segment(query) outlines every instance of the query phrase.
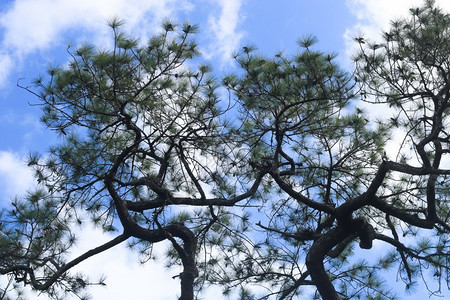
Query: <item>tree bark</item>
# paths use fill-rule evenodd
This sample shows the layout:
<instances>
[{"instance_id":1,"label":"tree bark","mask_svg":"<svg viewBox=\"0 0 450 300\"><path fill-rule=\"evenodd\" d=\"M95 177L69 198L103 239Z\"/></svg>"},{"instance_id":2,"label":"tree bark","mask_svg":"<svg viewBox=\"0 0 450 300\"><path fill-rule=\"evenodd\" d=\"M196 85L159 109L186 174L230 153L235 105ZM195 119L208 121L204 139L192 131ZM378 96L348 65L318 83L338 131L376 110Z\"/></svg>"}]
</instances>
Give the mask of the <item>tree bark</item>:
<instances>
[{"instance_id":1,"label":"tree bark","mask_svg":"<svg viewBox=\"0 0 450 300\"><path fill-rule=\"evenodd\" d=\"M352 233L345 230L342 226L338 226L322 236L313 243L306 257L306 265L312 280L316 286L318 291L324 300L338 300L340 299L324 267L324 263L323 263L325 256L332 248L348 237Z\"/></svg>"}]
</instances>

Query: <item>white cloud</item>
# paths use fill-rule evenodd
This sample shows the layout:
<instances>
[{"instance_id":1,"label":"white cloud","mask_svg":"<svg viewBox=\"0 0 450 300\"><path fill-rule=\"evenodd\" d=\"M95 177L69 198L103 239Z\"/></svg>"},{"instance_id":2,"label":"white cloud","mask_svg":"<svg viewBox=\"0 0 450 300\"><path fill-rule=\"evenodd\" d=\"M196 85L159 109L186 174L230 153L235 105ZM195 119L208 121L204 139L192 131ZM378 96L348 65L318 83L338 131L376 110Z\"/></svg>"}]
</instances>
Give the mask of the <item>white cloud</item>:
<instances>
[{"instance_id":1,"label":"white cloud","mask_svg":"<svg viewBox=\"0 0 450 300\"><path fill-rule=\"evenodd\" d=\"M114 16L119 16L127 20L130 27L142 27L152 30L148 25L153 24L154 20L158 21L172 13L170 6L172 1L142 0L130 2L122 0L99 0L95 1L87 0L74 1L70 0L62 0L58 1L46 0L37 1L31 0L17 0L9 11L0 18L0 25L5 29L3 45L25 54L38 50L45 49L63 38L62 34L69 30L87 31L98 36L104 34L108 31L105 25L108 19Z\"/></svg>"},{"instance_id":2,"label":"white cloud","mask_svg":"<svg viewBox=\"0 0 450 300\"><path fill-rule=\"evenodd\" d=\"M172 279L172 277L179 274L180 270L174 268L167 270L160 261L150 261L143 265L139 264L139 257L135 252L131 252L126 246L126 242L117 246L91 258L81 263L72 270L72 272L80 272L88 276L92 282L96 281L100 276L105 275L107 287L93 286L89 288L88 293L95 299L159 299L163 300L175 299L180 289L179 278ZM97 229L88 226L80 231L78 235L83 239L76 249L76 253L80 254L112 239ZM163 250L168 246L167 243L159 243L155 245L155 251L160 260L164 258Z\"/></svg>"},{"instance_id":3,"label":"white cloud","mask_svg":"<svg viewBox=\"0 0 450 300\"><path fill-rule=\"evenodd\" d=\"M0 65L2 72L0 83L4 82L14 66L20 66L27 57L37 51L46 51L51 47L62 43L73 42L77 43L88 41L100 45L108 45L110 41L110 32L106 25L108 19L117 15L126 20L125 29L139 38L145 38L160 28L161 20L165 18L177 18L177 13L194 11L195 5L203 5L189 0L136 0L131 2L124 0L80 0L76 1L68 0L39 0L14 0L0 16L0 27L3 31L3 39L0 43ZM214 37L213 46L207 52L226 60L236 48L243 34L237 32L237 26L240 20L239 12L241 5L241 0L216 0L211 3L214 12L217 5L220 11L218 15L215 14L208 19L209 26L204 26L211 30ZM76 41L67 40L67 34L76 32Z\"/></svg>"},{"instance_id":4,"label":"white cloud","mask_svg":"<svg viewBox=\"0 0 450 300\"><path fill-rule=\"evenodd\" d=\"M139 37L144 37L159 29L161 20L174 15L176 11L190 10L188 1L162 0L138 0L131 2L124 0L80 0L76 1L68 0L55 1L51 0L15 0L0 16L0 27L3 31L3 39L0 43L0 65L2 72L0 79L0 86L5 81L14 66L21 65L27 56L38 51L47 50L52 46L60 43L89 41L101 45L110 41L110 32L106 24L111 17L118 16L126 20L126 29ZM67 33L76 32L76 41L67 40Z\"/></svg>"},{"instance_id":5,"label":"white cloud","mask_svg":"<svg viewBox=\"0 0 450 300\"><path fill-rule=\"evenodd\" d=\"M216 0L220 7L220 15L210 15L208 21L210 29L214 36L215 42L209 48L211 54L220 56L223 61L226 61L230 59L232 54L237 48L243 36L243 33L238 31L237 28L243 17L241 14L240 9L242 4L242 0Z\"/></svg>"},{"instance_id":6,"label":"white cloud","mask_svg":"<svg viewBox=\"0 0 450 300\"><path fill-rule=\"evenodd\" d=\"M379 30L388 26L391 20L403 16L408 13L409 8L421 5L422 1L420 0L398 0L394 1L386 0L347 0L346 3L350 10L357 18L359 22L358 25L363 24L367 25L369 27L378 27Z\"/></svg>"},{"instance_id":7,"label":"white cloud","mask_svg":"<svg viewBox=\"0 0 450 300\"><path fill-rule=\"evenodd\" d=\"M346 5L352 13L357 19L357 23L352 27L347 29L344 36L345 42L346 40L347 55L350 56L354 53L357 44L354 40L355 37L362 35L368 39L375 40L380 38L382 30L388 30L391 21L400 18L409 16L409 9L413 7L418 7L423 5L423 0L350 0L346 0ZM445 10L450 11L450 1L446 0L437 0L435 4Z\"/></svg>"},{"instance_id":8,"label":"white cloud","mask_svg":"<svg viewBox=\"0 0 450 300\"><path fill-rule=\"evenodd\" d=\"M9 201L16 195L22 195L33 186L34 180L31 169L27 167L22 158L19 154L5 151L1 151L0 154L0 206Z\"/></svg>"},{"instance_id":9,"label":"white cloud","mask_svg":"<svg viewBox=\"0 0 450 300\"><path fill-rule=\"evenodd\" d=\"M10 56L6 54L2 53L1 55L0 53L0 70L2 70L2 72L0 72L0 87L4 87L3 86L6 80L9 75L9 71L13 68L13 62Z\"/></svg>"}]
</instances>

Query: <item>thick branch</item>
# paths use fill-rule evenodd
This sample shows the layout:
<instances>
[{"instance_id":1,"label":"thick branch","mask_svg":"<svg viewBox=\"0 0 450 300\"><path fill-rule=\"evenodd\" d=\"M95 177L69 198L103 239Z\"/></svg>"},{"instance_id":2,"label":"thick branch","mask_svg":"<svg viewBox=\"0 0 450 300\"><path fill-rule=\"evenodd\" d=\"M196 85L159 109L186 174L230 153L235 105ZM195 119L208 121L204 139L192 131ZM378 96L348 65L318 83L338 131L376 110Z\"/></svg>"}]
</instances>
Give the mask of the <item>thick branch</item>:
<instances>
[{"instance_id":1,"label":"thick branch","mask_svg":"<svg viewBox=\"0 0 450 300\"><path fill-rule=\"evenodd\" d=\"M422 228L432 229L435 223L434 221L426 219L421 219L402 210L392 206L386 203L378 197L372 198L371 206L372 206L382 211L387 214L395 217L411 225L416 226Z\"/></svg>"},{"instance_id":2,"label":"thick branch","mask_svg":"<svg viewBox=\"0 0 450 300\"><path fill-rule=\"evenodd\" d=\"M209 206L216 206L229 207L233 206L237 203L254 195L258 188L264 175L262 172L255 180L249 190L244 193L234 197L228 199L222 198L214 198L206 199L187 197L174 197L168 193L165 193L165 197L159 196L153 200L147 201L135 202L127 200L124 200L126 207L129 211L142 212L146 210L152 209L169 205L179 205L202 206L206 207Z\"/></svg>"},{"instance_id":3,"label":"thick branch","mask_svg":"<svg viewBox=\"0 0 450 300\"><path fill-rule=\"evenodd\" d=\"M306 257L305 262L311 277L315 284L320 294L324 300L338 300L340 299L324 267L324 259L331 249L338 244L347 238L349 234L342 226L338 226L322 236L322 237L316 240L311 247Z\"/></svg>"}]
</instances>

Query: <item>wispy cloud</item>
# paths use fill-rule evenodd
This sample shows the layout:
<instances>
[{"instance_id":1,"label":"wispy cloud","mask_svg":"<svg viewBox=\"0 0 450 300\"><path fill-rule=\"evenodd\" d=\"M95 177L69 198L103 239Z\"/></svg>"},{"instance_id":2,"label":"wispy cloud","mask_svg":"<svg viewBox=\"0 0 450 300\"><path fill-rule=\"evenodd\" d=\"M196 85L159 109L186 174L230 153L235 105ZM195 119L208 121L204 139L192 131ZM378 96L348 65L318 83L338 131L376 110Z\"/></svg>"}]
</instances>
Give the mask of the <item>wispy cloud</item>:
<instances>
[{"instance_id":1,"label":"wispy cloud","mask_svg":"<svg viewBox=\"0 0 450 300\"><path fill-rule=\"evenodd\" d=\"M52 43L60 41L68 30L77 30L81 32L88 32L98 37L107 32L106 21L113 16L119 16L127 20L131 27L142 27L150 32L152 23L157 23L163 18L171 14L173 9L173 1L149 0L141 0L130 2L123 0L81 0L77 1L65 0L56 1L48 0L35 1L31 0L17 0L11 8L0 17L0 25L5 29L3 46L12 48L26 54L32 51L48 48Z\"/></svg>"},{"instance_id":2,"label":"wispy cloud","mask_svg":"<svg viewBox=\"0 0 450 300\"><path fill-rule=\"evenodd\" d=\"M124 0L80 0L76 1L68 0L55 1L51 0L15 0L0 16L0 29L3 34L3 38L0 42L0 66L2 70L0 77L0 85L4 83L14 66L21 66L25 59L36 52L50 50L52 46L59 45L69 42L83 42L88 41L100 45L107 45L110 41L110 32L106 25L107 20L116 15L126 20L125 29L139 38L146 38L160 28L161 20L165 18L176 18L180 13L193 11L196 6L206 4L188 0L138 0L131 2ZM218 57L223 60L229 59L231 54L237 47L243 35L238 29L238 24L242 18L240 14L241 0L215 0L205 5L211 6L212 14L207 17L208 26L202 25L212 34L211 46L205 45L211 57ZM69 34L76 40L67 40Z\"/></svg>"},{"instance_id":3,"label":"wispy cloud","mask_svg":"<svg viewBox=\"0 0 450 300\"><path fill-rule=\"evenodd\" d=\"M366 38L373 40L379 39L382 30L387 30L389 27L392 20L408 16L410 8L423 5L424 0L350 0L346 0L346 5L352 13L357 19L357 23L347 30L344 37L347 45L347 53L350 57L357 45L353 39L357 36L362 35ZM450 11L450 1L446 0L437 0L436 4L443 9Z\"/></svg>"},{"instance_id":4,"label":"wispy cloud","mask_svg":"<svg viewBox=\"0 0 450 300\"><path fill-rule=\"evenodd\" d=\"M381 30L385 30L389 27L390 21L407 15L410 7L420 6L423 1L419 0L398 0L394 1L390 0L347 0L346 5L356 17L358 21L353 27L348 29L346 37L348 39L352 38L349 34L362 34L366 37L373 39L376 39L380 34Z\"/></svg>"},{"instance_id":5,"label":"wispy cloud","mask_svg":"<svg viewBox=\"0 0 450 300\"><path fill-rule=\"evenodd\" d=\"M13 197L17 195L21 195L25 194L28 189L33 186L34 180L31 169L28 168L24 162L22 157L17 153L6 151L0 151L0 192L1 190L0 199L0 206L2 206L10 201Z\"/></svg>"},{"instance_id":6,"label":"wispy cloud","mask_svg":"<svg viewBox=\"0 0 450 300\"><path fill-rule=\"evenodd\" d=\"M144 37L158 30L161 20L174 15L179 11L190 9L189 1L161 0L138 0L131 2L124 0L80 0L76 1L68 0L53 1L49 0L15 0L0 16L0 28L3 34L3 38L0 42L0 67L2 67L2 74L0 78L0 84L6 79L13 66L18 65L30 55L38 51L46 50L59 43L73 42L66 39L69 33L75 33L76 42L90 41L99 44L106 43L110 37L110 33L106 25L108 19L115 16L119 16L127 21L126 28L138 37Z\"/></svg>"},{"instance_id":7,"label":"wispy cloud","mask_svg":"<svg viewBox=\"0 0 450 300\"><path fill-rule=\"evenodd\" d=\"M209 16L208 21L210 30L214 37L215 42L210 45L209 50L210 56L219 56L224 61L228 61L231 57L232 53L237 49L243 36L243 32L238 30L238 24L242 21L243 17L241 10L242 0L216 0L216 2L220 8L219 14L213 14Z\"/></svg>"},{"instance_id":8,"label":"wispy cloud","mask_svg":"<svg viewBox=\"0 0 450 300\"><path fill-rule=\"evenodd\" d=\"M13 66L13 62L9 54L0 53L0 70L2 70L2 72L0 72L0 87L3 87L8 75L8 70L11 70Z\"/></svg>"}]
</instances>

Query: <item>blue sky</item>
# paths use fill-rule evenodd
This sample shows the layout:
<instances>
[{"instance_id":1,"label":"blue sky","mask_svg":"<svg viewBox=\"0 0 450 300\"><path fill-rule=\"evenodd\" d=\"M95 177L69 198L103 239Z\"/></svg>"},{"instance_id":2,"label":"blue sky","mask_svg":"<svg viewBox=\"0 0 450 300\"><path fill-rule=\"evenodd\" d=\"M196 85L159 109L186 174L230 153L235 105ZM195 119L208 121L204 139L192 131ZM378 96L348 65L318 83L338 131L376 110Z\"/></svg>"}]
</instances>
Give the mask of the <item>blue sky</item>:
<instances>
[{"instance_id":1,"label":"blue sky","mask_svg":"<svg viewBox=\"0 0 450 300\"><path fill-rule=\"evenodd\" d=\"M350 56L355 46L353 38L360 34L370 38L376 38L382 28L387 28L389 20L407 14L408 8L421 4L420 0L235 0L133 0L1 0L0 6L0 205L4 205L15 195L23 194L33 183L30 173L23 164L23 160L30 151L44 151L57 140L57 136L43 127L39 122L40 108L28 105L37 101L33 96L16 86L18 79L25 85L40 74L44 74L48 64L64 64L68 58L66 50L68 43L75 46L88 41L106 48L110 40L110 33L106 25L108 18L119 16L127 21L125 29L143 40L157 30L162 19L170 18L180 22L187 20L200 25L199 42L205 58L219 72L233 70L232 52L247 44L255 45L263 53L271 55L280 50L290 53L296 53L296 39L306 34L313 34L319 38L318 48L324 51L338 52L341 65L351 70ZM87 263L79 268L87 272L108 274L108 289L100 288L91 291L95 299L121 299L125 297L140 299L139 295L147 294L152 281L152 299L174 299L174 294L178 289L178 282L170 278L178 272L174 270L161 275L163 268L158 264L146 265L144 269L135 263L136 257L128 255L125 249L119 248ZM89 249L104 239L99 233L95 233L80 244L80 248ZM129 290L124 290L127 280L135 281L136 295L131 295ZM450 0L437 0L440 6L450 11Z\"/></svg>"}]
</instances>

